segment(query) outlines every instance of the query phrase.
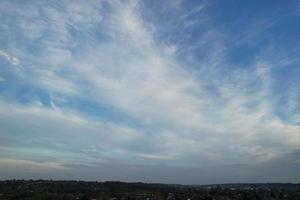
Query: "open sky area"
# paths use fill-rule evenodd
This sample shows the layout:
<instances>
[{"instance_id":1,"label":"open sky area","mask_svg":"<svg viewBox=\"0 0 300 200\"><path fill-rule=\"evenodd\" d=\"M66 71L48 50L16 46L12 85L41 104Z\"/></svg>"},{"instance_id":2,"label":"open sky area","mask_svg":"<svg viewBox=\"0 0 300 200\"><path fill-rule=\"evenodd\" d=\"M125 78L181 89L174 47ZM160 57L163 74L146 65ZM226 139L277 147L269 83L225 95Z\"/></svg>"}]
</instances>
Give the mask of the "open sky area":
<instances>
[{"instance_id":1,"label":"open sky area","mask_svg":"<svg viewBox=\"0 0 300 200\"><path fill-rule=\"evenodd\" d=\"M239 182L300 182L300 1L295 0L76 0L0 0L0 179L63 179L136 181L189 184L201 184Z\"/></svg>"}]
</instances>

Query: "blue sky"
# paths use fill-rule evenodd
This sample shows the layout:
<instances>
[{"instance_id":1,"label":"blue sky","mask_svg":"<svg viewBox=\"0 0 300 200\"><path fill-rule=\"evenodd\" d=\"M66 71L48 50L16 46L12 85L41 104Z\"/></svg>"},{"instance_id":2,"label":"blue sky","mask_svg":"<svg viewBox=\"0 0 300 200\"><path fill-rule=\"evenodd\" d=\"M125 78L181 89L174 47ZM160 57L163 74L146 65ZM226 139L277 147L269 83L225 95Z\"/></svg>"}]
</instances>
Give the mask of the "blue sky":
<instances>
[{"instance_id":1,"label":"blue sky","mask_svg":"<svg viewBox=\"0 0 300 200\"><path fill-rule=\"evenodd\" d=\"M40 1L2 0L0 6L0 179L23 178L36 178L133 181L196 184L235 182L300 182L300 114L300 2L291 0L243 1L199 1L185 0L145 1L110 1L106 0L74 1Z\"/></svg>"}]
</instances>

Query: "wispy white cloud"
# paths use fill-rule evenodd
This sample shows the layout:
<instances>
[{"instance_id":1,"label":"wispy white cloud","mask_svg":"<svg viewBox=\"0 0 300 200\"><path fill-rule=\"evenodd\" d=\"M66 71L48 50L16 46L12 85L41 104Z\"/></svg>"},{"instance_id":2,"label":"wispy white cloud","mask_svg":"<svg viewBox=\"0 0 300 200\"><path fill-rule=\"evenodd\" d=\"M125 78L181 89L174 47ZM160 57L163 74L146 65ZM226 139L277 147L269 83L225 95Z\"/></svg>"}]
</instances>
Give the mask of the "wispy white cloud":
<instances>
[{"instance_id":1,"label":"wispy white cloud","mask_svg":"<svg viewBox=\"0 0 300 200\"><path fill-rule=\"evenodd\" d=\"M7 159L6 159L0 159L0 163L1 169L5 169L18 168L22 170L34 172L42 172L40 171L47 172L52 171L63 170L67 169L67 168L58 163L51 162L47 162L41 163L35 162L28 160Z\"/></svg>"},{"instance_id":2,"label":"wispy white cloud","mask_svg":"<svg viewBox=\"0 0 300 200\"><path fill-rule=\"evenodd\" d=\"M0 56L6 59L10 64L15 65L19 65L20 63L20 62L18 58L11 55L2 50L0 50Z\"/></svg>"},{"instance_id":3,"label":"wispy white cloud","mask_svg":"<svg viewBox=\"0 0 300 200\"><path fill-rule=\"evenodd\" d=\"M126 146L142 137L139 131L125 125L104 121L96 121L81 116L77 114L63 111L58 109L51 109L39 106L33 105L27 107L5 104L1 104L0 108L1 128L1 133L0 137L2 141L1 144L2 152L16 151L17 158L22 155L31 159L35 159L38 157L47 157L52 152L53 156L57 155L56 159L67 164L71 162L87 163L91 161L94 155L98 158L93 162L98 162L104 159L118 159L121 153L126 150ZM23 149L19 153L18 149ZM25 153L29 151L28 155Z\"/></svg>"},{"instance_id":4,"label":"wispy white cloud","mask_svg":"<svg viewBox=\"0 0 300 200\"><path fill-rule=\"evenodd\" d=\"M299 112L292 112L297 108L298 93L291 93L288 105L290 121L281 119L274 110L272 86L273 82L272 69L279 62L267 59L263 53L258 55L249 66L242 68L235 66L226 58L227 42L225 33L221 33L217 26L204 31L194 43L185 46L178 43L158 41L155 24L145 21L139 1L118 2L100 1L70 3L66 1L57 6L44 2L27 6L25 13L12 4L13 10L17 16L15 25L20 29L19 36L28 39L36 45L37 51L16 51L21 60L26 60L27 67L22 78L50 95L50 108L43 107L43 103L23 105L18 105L3 103L0 107L0 114L3 124L1 137L7 140L8 144L23 145L29 149L33 141L35 148L50 149L47 145L54 145L52 154L57 154L58 159L66 159L62 152L68 152L71 158L67 164L84 164L84 162L108 162L112 160L139 163L152 162L167 163L175 165L200 166L210 163L228 164L253 162L262 163L278 159L290 152L298 149L300 144L300 127L295 122L299 121ZM91 115L78 109L74 110L67 106L68 98L74 101L88 100L97 105L107 105L121 113L125 113L134 123L117 123L100 117L106 114L100 110ZM193 52L198 49L204 49L203 59L197 59L192 55L184 61L179 58L187 52ZM204 12L206 4L202 4L181 17L183 21L195 13ZM0 55L12 64L20 64L16 58L1 50ZM243 41L236 37L239 42L251 42L259 33L255 31L246 35ZM198 26L207 27L207 21L198 21ZM63 98L64 104L57 104L52 100ZM36 138L32 141L26 139L25 133L31 134L29 138ZM179 1L173 9L182 14L178 9ZM122 160L123 155L128 158ZM137 123L139 128L132 124ZM56 144L59 138L61 143Z\"/></svg>"}]
</instances>

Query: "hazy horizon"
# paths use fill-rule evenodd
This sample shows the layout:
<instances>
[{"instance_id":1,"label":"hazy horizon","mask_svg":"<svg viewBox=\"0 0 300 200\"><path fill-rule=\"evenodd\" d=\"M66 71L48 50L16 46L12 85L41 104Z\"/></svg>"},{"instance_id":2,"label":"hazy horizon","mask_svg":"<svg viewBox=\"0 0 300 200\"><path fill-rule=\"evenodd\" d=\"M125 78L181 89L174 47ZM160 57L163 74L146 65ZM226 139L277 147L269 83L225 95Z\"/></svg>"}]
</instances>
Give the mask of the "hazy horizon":
<instances>
[{"instance_id":1,"label":"hazy horizon","mask_svg":"<svg viewBox=\"0 0 300 200\"><path fill-rule=\"evenodd\" d=\"M300 182L300 2L296 0L285 1L279 0L254 1L220 0L122 0L83 0L41 1L1 0L0 6L0 179L54 179L169 183L176 184L190 184Z\"/></svg>"},{"instance_id":2,"label":"hazy horizon","mask_svg":"<svg viewBox=\"0 0 300 200\"><path fill-rule=\"evenodd\" d=\"M300 183L298 182L236 182L230 183L232 182L217 183L197 184L188 184L172 183L152 182L133 181L129 181L109 180L90 180L72 179L2 179L1 181L6 182L4 181L11 182L15 181L17 182L21 181L30 182L57 182L88 182L95 183L93 182L102 183L113 183L132 184L147 184L152 185L158 184L165 185L192 186L192 187L197 186L203 186L232 185L262 185L267 184L271 185L276 184L284 185L286 184L299 185Z\"/></svg>"}]
</instances>

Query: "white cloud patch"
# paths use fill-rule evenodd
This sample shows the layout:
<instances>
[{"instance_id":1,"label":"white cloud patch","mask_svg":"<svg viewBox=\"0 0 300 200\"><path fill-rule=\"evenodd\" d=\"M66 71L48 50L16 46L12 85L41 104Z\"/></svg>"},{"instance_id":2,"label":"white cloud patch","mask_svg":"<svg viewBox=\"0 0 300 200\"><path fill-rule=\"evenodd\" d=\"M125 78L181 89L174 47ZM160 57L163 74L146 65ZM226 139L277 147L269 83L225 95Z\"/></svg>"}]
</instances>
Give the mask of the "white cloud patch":
<instances>
[{"instance_id":1,"label":"white cloud patch","mask_svg":"<svg viewBox=\"0 0 300 200\"><path fill-rule=\"evenodd\" d=\"M64 111L57 109L50 109L34 105L25 107L6 104L1 104L0 109L1 129L0 127L1 137L0 147L2 152L16 152L16 158L28 157L28 159L47 158L48 156L53 157L57 160L66 164L71 164L78 163L82 164L102 162L108 159L120 159L130 144L136 141L141 137L141 133L137 130L127 126L104 121L96 121L82 117L77 114Z\"/></svg>"},{"instance_id":2,"label":"white cloud patch","mask_svg":"<svg viewBox=\"0 0 300 200\"><path fill-rule=\"evenodd\" d=\"M2 50L0 50L0 57L2 57L7 60L10 64L15 65L20 65L20 62L18 58L13 56Z\"/></svg>"},{"instance_id":3,"label":"white cloud patch","mask_svg":"<svg viewBox=\"0 0 300 200\"><path fill-rule=\"evenodd\" d=\"M66 170L67 168L58 163L50 162L38 163L40 162L35 162L28 160L7 159L6 159L0 159L0 168L3 169L9 169L13 168L16 170L28 171L33 172L42 172L62 170Z\"/></svg>"}]
</instances>

